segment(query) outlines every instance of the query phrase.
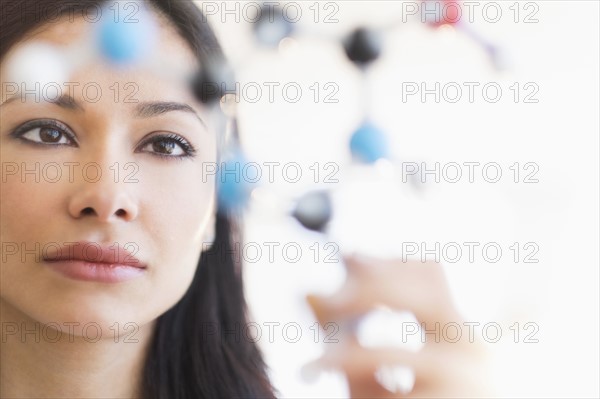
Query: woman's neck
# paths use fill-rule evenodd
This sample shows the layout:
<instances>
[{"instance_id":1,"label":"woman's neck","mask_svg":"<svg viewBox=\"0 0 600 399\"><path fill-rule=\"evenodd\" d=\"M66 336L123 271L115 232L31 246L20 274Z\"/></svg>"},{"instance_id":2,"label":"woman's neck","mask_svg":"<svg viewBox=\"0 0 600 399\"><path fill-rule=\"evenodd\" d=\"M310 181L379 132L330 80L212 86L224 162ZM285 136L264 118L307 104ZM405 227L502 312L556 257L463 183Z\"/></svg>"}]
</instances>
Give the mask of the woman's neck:
<instances>
[{"instance_id":1,"label":"woman's neck","mask_svg":"<svg viewBox=\"0 0 600 399\"><path fill-rule=\"evenodd\" d=\"M2 336L0 342L0 398L50 398L63 397L92 398L125 398L140 397L141 380L144 363L154 327L154 322L139 328L135 335L135 339L129 339L116 335L98 337L95 333L85 337L69 334L69 326L62 326L60 333L50 325L44 326L28 317L0 298L0 316Z\"/></svg>"}]
</instances>

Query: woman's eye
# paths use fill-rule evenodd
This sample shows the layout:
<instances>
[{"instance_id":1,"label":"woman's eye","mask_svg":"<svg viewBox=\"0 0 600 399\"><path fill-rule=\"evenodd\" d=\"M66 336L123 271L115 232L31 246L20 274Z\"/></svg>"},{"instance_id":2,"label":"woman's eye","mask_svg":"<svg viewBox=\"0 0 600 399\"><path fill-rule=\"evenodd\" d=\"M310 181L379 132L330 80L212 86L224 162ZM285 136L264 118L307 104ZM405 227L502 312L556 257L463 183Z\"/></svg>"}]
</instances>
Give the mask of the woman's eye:
<instances>
[{"instance_id":1,"label":"woman's eye","mask_svg":"<svg viewBox=\"0 0 600 399\"><path fill-rule=\"evenodd\" d=\"M157 141L149 143L147 147L151 147L152 152L156 152L162 154L175 156L184 154L183 150L178 144L173 141L161 140L163 141Z\"/></svg>"},{"instance_id":2,"label":"woman's eye","mask_svg":"<svg viewBox=\"0 0 600 399\"><path fill-rule=\"evenodd\" d=\"M194 151L189 143L184 139L179 136L173 135L168 136L159 136L152 138L150 142L146 143L141 149L142 152L147 152L154 153L161 156L174 157L184 157L192 155Z\"/></svg>"},{"instance_id":3,"label":"woman's eye","mask_svg":"<svg viewBox=\"0 0 600 399\"><path fill-rule=\"evenodd\" d=\"M68 139L62 132L55 128L49 127L40 127L31 130L20 137L22 137L32 141L43 143L58 144L67 144L71 142Z\"/></svg>"},{"instance_id":4,"label":"woman's eye","mask_svg":"<svg viewBox=\"0 0 600 399\"><path fill-rule=\"evenodd\" d=\"M29 128L25 127L18 136L23 139L39 144L56 145L73 145L75 140L64 130L58 126L48 125L39 125Z\"/></svg>"}]
</instances>

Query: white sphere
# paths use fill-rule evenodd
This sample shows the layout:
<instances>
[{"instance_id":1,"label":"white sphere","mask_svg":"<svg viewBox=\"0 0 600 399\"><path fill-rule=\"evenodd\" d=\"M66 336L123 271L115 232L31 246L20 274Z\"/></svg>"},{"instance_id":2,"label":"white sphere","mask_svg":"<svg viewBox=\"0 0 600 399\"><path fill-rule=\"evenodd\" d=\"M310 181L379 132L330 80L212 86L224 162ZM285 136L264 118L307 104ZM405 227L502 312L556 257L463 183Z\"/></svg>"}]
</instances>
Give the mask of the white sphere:
<instances>
[{"instance_id":1,"label":"white sphere","mask_svg":"<svg viewBox=\"0 0 600 399\"><path fill-rule=\"evenodd\" d=\"M26 91L31 94L34 90L41 94L37 97L38 99L42 95L54 97L57 92L56 87L64 88L64 83L68 81L70 73L65 54L56 47L47 43L37 42L33 42L22 47L15 51L10 57L7 62L6 73L7 82L16 84L21 92Z\"/></svg>"}]
</instances>

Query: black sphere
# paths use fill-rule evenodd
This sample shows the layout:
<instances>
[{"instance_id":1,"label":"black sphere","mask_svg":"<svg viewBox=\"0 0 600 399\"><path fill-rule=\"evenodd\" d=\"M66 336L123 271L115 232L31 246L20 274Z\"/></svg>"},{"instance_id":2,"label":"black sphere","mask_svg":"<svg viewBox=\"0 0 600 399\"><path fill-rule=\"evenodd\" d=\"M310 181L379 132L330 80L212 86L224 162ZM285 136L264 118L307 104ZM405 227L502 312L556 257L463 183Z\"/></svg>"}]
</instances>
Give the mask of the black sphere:
<instances>
[{"instance_id":1,"label":"black sphere","mask_svg":"<svg viewBox=\"0 0 600 399\"><path fill-rule=\"evenodd\" d=\"M313 191L302 196L298 201L295 209L293 215L306 229L322 232L331 218L332 210L331 200L329 194L325 191Z\"/></svg>"},{"instance_id":2,"label":"black sphere","mask_svg":"<svg viewBox=\"0 0 600 399\"><path fill-rule=\"evenodd\" d=\"M355 29L344 42L344 46L346 54L351 61L361 66L368 64L377 59L381 53L381 38L377 32L362 27Z\"/></svg>"},{"instance_id":3,"label":"black sphere","mask_svg":"<svg viewBox=\"0 0 600 399\"><path fill-rule=\"evenodd\" d=\"M208 104L220 101L224 94L235 93L235 84L232 71L224 61L215 61L204 64L194 77L191 83L194 96L203 103Z\"/></svg>"}]
</instances>

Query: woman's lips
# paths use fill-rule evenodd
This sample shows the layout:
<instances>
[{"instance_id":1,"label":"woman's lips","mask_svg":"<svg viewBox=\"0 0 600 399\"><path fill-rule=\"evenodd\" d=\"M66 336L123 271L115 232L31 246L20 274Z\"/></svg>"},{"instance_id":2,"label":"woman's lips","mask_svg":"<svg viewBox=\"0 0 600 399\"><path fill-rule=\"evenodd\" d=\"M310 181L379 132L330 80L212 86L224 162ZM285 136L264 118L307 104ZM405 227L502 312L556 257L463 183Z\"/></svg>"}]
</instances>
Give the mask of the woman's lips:
<instances>
[{"instance_id":1,"label":"woman's lips","mask_svg":"<svg viewBox=\"0 0 600 399\"><path fill-rule=\"evenodd\" d=\"M107 283L115 283L130 280L142 276L146 271L147 266L134 256L131 252L117 244L107 245L84 241L70 243L66 245L53 247L54 251L44 256L44 264L61 274L71 279L83 281L91 281Z\"/></svg>"},{"instance_id":2,"label":"woman's lips","mask_svg":"<svg viewBox=\"0 0 600 399\"><path fill-rule=\"evenodd\" d=\"M145 269L126 265L81 261L83 260L68 260L64 261L49 261L45 263L52 269L72 279L86 281L92 281L108 283L115 283L130 280L139 277L145 273Z\"/></svg>"}]
</instances>

